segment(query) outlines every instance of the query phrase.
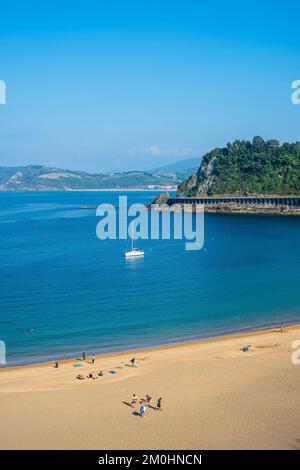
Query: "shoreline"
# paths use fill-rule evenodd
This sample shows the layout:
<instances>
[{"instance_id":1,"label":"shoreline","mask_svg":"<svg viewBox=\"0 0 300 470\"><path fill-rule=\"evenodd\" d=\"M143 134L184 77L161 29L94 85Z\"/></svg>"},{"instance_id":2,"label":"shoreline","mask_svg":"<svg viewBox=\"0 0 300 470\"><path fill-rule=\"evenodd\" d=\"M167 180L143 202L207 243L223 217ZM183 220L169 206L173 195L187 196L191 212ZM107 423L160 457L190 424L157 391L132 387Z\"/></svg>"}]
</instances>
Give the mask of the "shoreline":
<instances>
[{"instance_id":1,"label":"shoreline","mask_svg":"<svg viewBox=\"0 0 300 470\"><path fill-rule=\"evenodd\" d=\"M64 191L69 192L99 192L103 191L106 192L115 192L130 191L139 192L137 191L148 192L159 192L167 189L163 188L152 189L148 188L142 188L136 187L138 188L131 188L124 187L120 188L104 188L84 189L68 189ZM167 190L175 192L177 188L171 188Z\"/></svg>"},{"instance_id":2,"label":"shoreline","mask_svg":"<svg viewBox=\"0 0 300 470\"><path fill-rule=\"evenodd\" d=\"M103 359L118 357L140 353L147 353L159 351L163 351L194 346L216 342L228 341L239 338L242 339L250 336L259 336L267 333L278 332L281 325L275 324L270 325L265 325L264 327L239 330L230 332L220 335L197 338L189 340L179 340L174 342L155 344L157 345L142 346L138 347L99 353L95 352L95 356L97 359L105 358ZM68 357L64 360L60 360L56 358L43 360L38 360L35 362L5 366L4 367L0 365L0 371L6 371L47 366L51 366L57 359L60 364L67 364L75 361L81 354L81 350L76 355ZM294 328L300 328L300 321L295 322L283 322L287 330ZM89 357L93 352L89 352L86 357Z\"/></svg>"},{"instance_id":3,"label":"shoreline","mask_svg":"<svg viewBox=\"0 0 300 470\"><path fill-rule=\"evenodd\" d=\"M168 188L170 189L162 188L153 189L143 188L129 188L124 187L120 188L95 188L73 189L61 189L43 190L31 189L9 190L0 190L0 194L9 193L55 193L62 192L60 193L77 192L119 192L126 191L141 192L158 192L167 190L168 191L175 192L177 188Z\"/></svg>"}]
</instances>

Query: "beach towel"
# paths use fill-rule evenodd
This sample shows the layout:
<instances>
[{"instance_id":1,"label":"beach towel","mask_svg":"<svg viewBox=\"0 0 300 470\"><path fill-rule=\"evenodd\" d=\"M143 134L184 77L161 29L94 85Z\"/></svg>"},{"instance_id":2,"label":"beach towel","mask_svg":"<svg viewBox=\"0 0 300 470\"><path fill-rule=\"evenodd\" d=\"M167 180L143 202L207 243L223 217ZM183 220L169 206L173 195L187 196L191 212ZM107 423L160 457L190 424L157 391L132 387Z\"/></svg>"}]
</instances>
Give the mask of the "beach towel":
<instances>
[{"instance_id":1,"label":"beach towel","mask_svg":"<svg viewBox=\"0 0 300 470\"><path fill-rule=\"evenodd\" d=\"M113 374L111 375L118 373L116 371L112 370L108 372L111 374Z\"/></svg>"},{"instance_id":2,"label":"beach towel","mask_svg":"<svg viewBox=\"0 0 300 470\"><path fill-rule=\"evenodd\" d=\"M79 364L75 364L72 366L77 367L82 367L85 365L81 364L77 363Z\"/></svg>"}]
</instances>

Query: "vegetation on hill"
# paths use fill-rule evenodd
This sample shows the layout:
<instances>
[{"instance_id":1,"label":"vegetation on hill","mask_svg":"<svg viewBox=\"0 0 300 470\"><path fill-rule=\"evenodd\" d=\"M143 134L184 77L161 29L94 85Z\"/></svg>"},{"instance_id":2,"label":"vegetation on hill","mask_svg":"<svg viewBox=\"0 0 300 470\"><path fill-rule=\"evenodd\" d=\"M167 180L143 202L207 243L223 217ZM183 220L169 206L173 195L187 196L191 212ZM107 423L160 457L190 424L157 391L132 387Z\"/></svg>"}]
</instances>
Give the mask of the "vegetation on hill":
<instances>
[{"instance_id":1,"label":"vegetation on hill","mask_svg":"<svg viewBox=\"0 0 300 470\"><path fill-rule=\"evenodd\" d=\"M300 142L279 144L275 139L265 141L258 136L251 141L237 140L223 148L217 148L206 154L203 158L200 166L196 174L192 175L185 181L179 185L177 194L189 196L216 195L257 195L276 194L281 195L300 194Z\"/></svg>"}]
</instances>

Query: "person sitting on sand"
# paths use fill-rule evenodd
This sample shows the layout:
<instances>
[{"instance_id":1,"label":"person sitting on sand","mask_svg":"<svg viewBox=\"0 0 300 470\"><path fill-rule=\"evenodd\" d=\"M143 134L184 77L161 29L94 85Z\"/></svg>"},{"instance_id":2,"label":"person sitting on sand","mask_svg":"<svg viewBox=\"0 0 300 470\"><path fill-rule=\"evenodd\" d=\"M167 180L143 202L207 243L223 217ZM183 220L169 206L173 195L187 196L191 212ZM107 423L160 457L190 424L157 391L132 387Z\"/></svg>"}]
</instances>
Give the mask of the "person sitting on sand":
<instances>
[{"instance_id":1,"label":"person sitting on sand","mask_svg":"<svg viewBox=\"0 0 300 470\"><path fill-rule=\"evenodd\" d=\"M137 405L137 400L138 400L137 396L134 392L133 397L131 402L131 406L134 407L135 407L136 403Z\"/></svg>"},{"instance_id":2,"label":"person sitting on sand","mask_svg":"<svg viewBox=\"0 0 300 470\"><path fill-rule=\"evenodd\" d=\"M77 377L78 380L84 380L84 377L80 374L78 374Z\"/></svg>"},{"instance_id":3,"label":"person sitting on sand","mask_svg":"<svg viewBox=\"0 0 300 470\"><path fill-rule=\"evenodd\" d=\"M101 369L98 374L99 377L102 377L103 376L103 372Z\"/></svg>"},{"instance_id":4,"label":"person sitting on sand","mask_svg":"<svg viewBox=\"0 0 300 470\"><path fill-rule=\"evenodd\" d=\"M146 410L146 406L142 404L140 408L140 414L141 418L142 418Z\"/></svg>"},{"instance_id":5,"label":"person sitting on sand","mask_svg":"<svg viewBox=\"0 0 300 470\"><path fill-rule=\"evenodd\" d=\"M90 372L89 371L88 378L93 379L94 377L93 378L93 374L94 373Z\"/></svg>"}]
</instances>

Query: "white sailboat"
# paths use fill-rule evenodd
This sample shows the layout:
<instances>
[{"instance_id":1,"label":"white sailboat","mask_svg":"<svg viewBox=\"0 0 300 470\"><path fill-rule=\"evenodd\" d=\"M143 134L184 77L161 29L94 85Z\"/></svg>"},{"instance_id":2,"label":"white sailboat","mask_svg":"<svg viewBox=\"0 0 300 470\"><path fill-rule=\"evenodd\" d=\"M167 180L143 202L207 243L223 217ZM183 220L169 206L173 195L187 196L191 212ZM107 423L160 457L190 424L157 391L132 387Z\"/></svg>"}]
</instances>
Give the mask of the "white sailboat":
<instances>
[{"instance_id":1,"label":"white sailboat","mask_svg":"<svg viewBox=\"0 0 300 470\"><path fill-rule=\"evenodd\" d=\"M144 252L143 250L138 248L134 248L133 237L133 225L132 227L131 244L131 251L126 251L125 254L125 258L142 257L144 257Z\"/></svg>"}]
</instances>

